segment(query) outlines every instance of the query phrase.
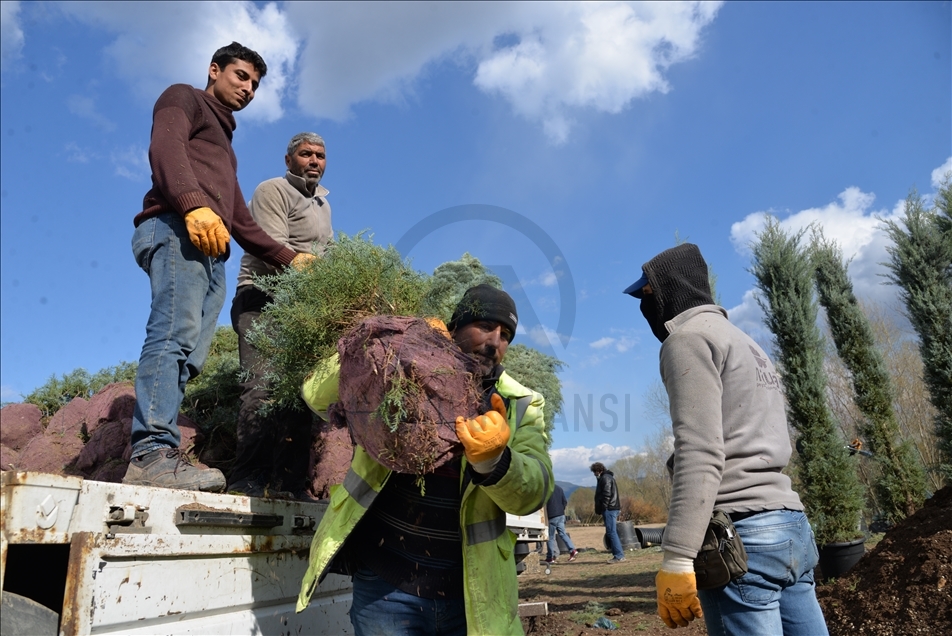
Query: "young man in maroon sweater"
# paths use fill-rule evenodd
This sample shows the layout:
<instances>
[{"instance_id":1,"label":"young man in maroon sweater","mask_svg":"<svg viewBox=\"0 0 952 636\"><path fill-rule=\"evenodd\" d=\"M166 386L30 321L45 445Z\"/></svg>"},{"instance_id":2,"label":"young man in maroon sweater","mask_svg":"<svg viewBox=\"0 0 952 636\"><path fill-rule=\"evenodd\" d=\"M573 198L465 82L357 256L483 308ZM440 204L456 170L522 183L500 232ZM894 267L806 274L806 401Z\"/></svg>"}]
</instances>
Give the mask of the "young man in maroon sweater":
<instances>
[{"instance_id":1,"label":"young man in maroon sweater","mask_svg":"<svg viewBox=\"0 0 952 636\"><path fill-rule=\"evenodd\" d=\"M149 154L153 186L144 197L143 210L134 219L133 253L139 266L150 276L152 302L136 380L136 404L132 426L132 458L123 483L207 491L223 491L226 482L220 470L196 467L179 451L180 437L177 420L187 381L199 374L207 357L225 295L225 264L230 252L229 242L232 235L243 249L274 266L299 266L314 258L311 254L297 253L270 238L250 216L236 178L237 161L230 142L236 125L233 113L249 105L268 67L256 52L235 42L215 52L210 65L205 91L183 84L171 85L155 104Z\"/></svg>"}]
</instances>

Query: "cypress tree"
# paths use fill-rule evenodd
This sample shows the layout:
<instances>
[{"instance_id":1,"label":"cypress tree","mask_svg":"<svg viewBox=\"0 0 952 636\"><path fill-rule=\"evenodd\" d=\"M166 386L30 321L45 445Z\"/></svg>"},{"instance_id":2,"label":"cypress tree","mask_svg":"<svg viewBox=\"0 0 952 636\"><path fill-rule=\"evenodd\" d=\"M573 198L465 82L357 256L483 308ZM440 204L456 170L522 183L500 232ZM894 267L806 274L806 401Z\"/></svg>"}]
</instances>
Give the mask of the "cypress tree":
<instances>
[{"instance_id":1,"label":"cypress tree","mask_svg":"<svg viewBox=\"0 0 952 636\"><path fill-rule=\"evenodd\" d=\"M885 221L886 230L893 242L887 250L891 258L886 264L890 271L889 279L900 288L900 297L906 308L908 317L919 337L919 348L924 367L924 379L929 391L930 399L936 410L935 429L941 452L941 470L947 481L952 480L952 185L948 177L939 189L933 209L927 211L920 196L914 191L907 197L903 217L898 221Z\"/></svg>"},{"instance_id":2,"label":"cypress tree","mask_svg":"<svg viewBox=\"0 0 952 636\"><path fill-rule=\"evenodd\" d=\"M811 252L819 301L826 311L829 327L839 355L851 375L857 406L865 417L865 422L860 425L860 432L881 468L875 487L887 518L894 523L914 514L925 498L925 476L909 440L903 440L893 406L894 394L891 381L883 359L876 347L871 327L857 300L838 245L824 238L820 230L815 228Z\"/></svg>"},{"instance_id":3,"label":"cypress tree","mask_svg":"<svg viewBox=\"0 0 952 636\"><path fill-rule=\"evenodd\" d=\"M781 374L786 392L790 424L800 433L796 444L800 457L799 475L802 483L801 495L814 528L818 545L851 540L857 537L859 514L863 504L862 487L857 477L855 464L839 434L826 398L826 378L823 366L825 344L816 323L818 309L813 294L813 276L809 256L799 247L803 231L788 237L775 218L768 218L767 225L753 246L753 265L751 270L762 293L758 301L765 314L765 323L775 337Z\"/></svg>"}]
</instances>

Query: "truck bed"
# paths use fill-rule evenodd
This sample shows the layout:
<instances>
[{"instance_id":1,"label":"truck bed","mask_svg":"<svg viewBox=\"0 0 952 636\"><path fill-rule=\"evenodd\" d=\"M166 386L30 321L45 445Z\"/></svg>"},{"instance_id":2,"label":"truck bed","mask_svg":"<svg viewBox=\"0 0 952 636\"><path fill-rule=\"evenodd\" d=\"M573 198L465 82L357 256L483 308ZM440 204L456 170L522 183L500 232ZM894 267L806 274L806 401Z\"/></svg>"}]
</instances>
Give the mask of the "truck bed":
<instances>
[{"instance_id":1,"label":"truck bed","mask_svg":"<svg viewBox=\"0 0 952 636\"><path fill-rule=\"evenodd\" d=\"M300 583L306 568L312 534L326 509L326 502L310 503L115 484L41 473L3 472L0 517L2 521L2 558L0 573L3 593L34 600L58 614L59 633L65 636L95 634L352 634L348 614L351 596L349 578L328 574L307 609L298 615L294 611Z\"/></svg>"}]
</instances>

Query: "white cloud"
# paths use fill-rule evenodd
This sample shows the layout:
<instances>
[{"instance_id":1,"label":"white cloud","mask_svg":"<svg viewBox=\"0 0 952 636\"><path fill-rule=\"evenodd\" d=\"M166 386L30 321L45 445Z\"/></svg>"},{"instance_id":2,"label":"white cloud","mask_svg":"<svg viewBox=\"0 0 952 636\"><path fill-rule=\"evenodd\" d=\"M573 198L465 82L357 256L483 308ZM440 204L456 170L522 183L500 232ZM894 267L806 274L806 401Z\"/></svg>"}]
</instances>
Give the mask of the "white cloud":
<instances>
[{"instance_id":1,"label":"white cloud","mask_svg":"<svg viewBox=\"0 0 952 636\"><path fill-rule=\"evenodd\" d=\"M262 53L270 69L246 115L271 122L283 115L282 100L296 92L298 108L314 116L339 120L349 117L353 106L366 101L405 102L433 65L450 61L472 77L478 89L504 98L518 115L541 125L550 139L559 144L567 139L574 121L587 112L619 113L638 97L670 90L664 74L670 66L696 55L702 29L713 21L722 2L493 3L459 2L347 3L269 3L262 6L246 1L166 4L154 2L119 3L105 2L63 3L57 6L67 15L116 34L105 53L119 73L142 99L153 100L171 83L204 84L211 53L234 39ZM24 38L16 18L19 4L4 2L4 61L17 54Z\"/></svg>"},{"instance_id":2,"label":"white cloud","mask_svg":"<svg viewBox=\"0 0 952 636\"><path fill-rule=\"evenodd\" d=\"M138 146L130 146L130 147L114 151L111 155L111 160L117 175L134 181L143 181L148 179L151 173L151 169L147 150Z\"/></svg>"},{"instance_id":3,"label":"white cloud","mask_svg":"<svg viewBox=\"0 0 952 636\"><path fill-rule=\"evenodd\" d=\"M889 308L898 309L897 288L886 281L887 268L882 264L890 259L887 250L891 242L883 227L882 220L897 220L903 215L904 200L897 201L892 208L874 208L875 194L862 192L858 187L849 187L838 195L838 200L819 208L812 208L788 215L780 221L781 228L788 233L799 232L814 223L822 229L825 237L836 241L846 259L850 259L848 271L856 296L861 300L880 303ZM727 310L731 321L763 345L769 344L773 337L763 323L763 313L757 302L758 291L751 289L745 292L740 304ZM737 252L746 257L751 255L750 246L764 227L766 214L779 215L774 211L753 213L731 226L731 240ZM932 185L937 188L946 174L952 171L952 156L945 163L931 172ZM808 233L803 240L810 240Z\"/></svg>"},{"instance_id":4,"label":"white cloud","mask_svg":"<svg viewBox=\"0 0 952 636\"><path fill-rule=\"evenodd\" d=\"M558 284L558 277L555 272L547 272L542 275L539 280L539 284L545 287L552 287Z\"/></svg>"},{"instance_id":5,"label":"white cloud","mask_svg":"<svg viewBox=\"0 0 952 636\"><path fill-rule=\"evenodd\" d=\"M886 250L889 240L882 227L881 219L895 219L901 214L903 202L899 202L891 210L886 208L874 209L875 194L862 192L858 187L849 187L838 195L838 200L818 208L812 208L789 215L780 221L781 228L788 233L799 232L813 224L822 229L826 238L833 240L839 245L846 259L851 259L848 269L857 297L878 302L891 303L895 298L895 288L883 284L886 271L882 264L888 257ZM764 226L766 213L760 212L746 216L742 221L733 224L731 228L731 240L739 254L750 256L750 246ZM745 295L745 305L731 310L738 313L752 315L759 312L753 295ZM803 240L809 240L808 234Z\"/></svg>"},{"instance_id":6,"label":"white cloud","mask_svg":"<svg viewBox=\"0 0 952 636\"><path fill-rule=\"evenodd\" d=\"M19 17L21 6L21 2L2 0L0 4L0 68L6 69L12 61L20 57L25 40Z\"/></svg>"},{"instance_id":7,"label":"white cloud","mask_svg":"<svg viewBox=\"0 0 952 636\"><path fill-rule=\"evenodd\" d=\"M401 102L413 94L413 83L426 73L427 65L450 59L476 65L474 84L485 92L503 96L519 115L542 124L550 140L564 142L575 117L585 109L617 114L639 96L669 89L663 73L669 66L695 55L701 29L712 21L722 3L387 3L371 5L344 3L289 3L288 16L307 43L302 52L298 106L316 116L345 119L355 104L369 100Z\"/></svg>"},{"instance_id":8,"label":"white cloud","mask_svg":"<svg viewBox=\"0 0 952 636\"><path fill-rule=\"evenodd\" d=\"M88 149L82 148L74 142L68 142L64 147L64 149L67 153L67 161L75 163L87 163L92 159L97 158L96 154Z\"/></svg>"},{"instance_id":9,"label":"white cloud","mask_svg":"<svg viewBox=\"0 0 952 636\"><path fill-rule=\"evenodd\" d=\"M259 52L268 64L268 72L253 101L244 112L250 118L273 122L283 115L281 101L287 90L299 42L289 28L287 15L272 3L259 8L251 2L204 2L171 4L156 2L117 3L113 2L90 2L86 3L64 3L59 6L65 13L85 22L116 33L116 38L105 51L121 77L129 82L140 97L153 101L168 86L175 83L189 83L200 88L205 86L210 59L215 50L235 40Z\"/></svg>"},{"instance_id":10,"label":"white cloud","mask_svg":"<svg viewBox=\"0 0 952 636\"><path fill-rule=\"evenodd\" d=\"M652 92L666 92L670 89L662 73L671 65L692 57L696 52L701 29L712 21L721 3L561 3L542 7L532 23L515 30L519 42L495 51L479 63L474 84L487 92L500 94L512 104L516 112L532 120L541 120L547 135L557 143L566 141L574 114L580 108L615 114L626 108L632 100Z\"/></svg>"},{"instance_id":11,"label":"white cloud","mask_svg":"<svg viewBox=\"0 0 952 636\"><path fill-rule=\"evenodd\" d=\"M952 173L952 156L950 156L943 165L932 171L931 176L931 183L934 189L938 189L941 185L946 176Z\"/></svg>"},{"instance_id":12,"label":"white cloud","mask_svg":"<svg viewBox=\"0 0 952 636\"><path fill-rule=\"evenodd\" d=\"M535 345L542 347L551 348L553 344L561 342L561 338L557 331L543 325L537 324L530 329L523 331ZM517 327L517 333L521 329L523 329L522 324Z\"/></svg>"},{"instance_id":13,"label":"white cloud","mask_svg":"<svg viewBox=\"0 0 952 636\"><path fill-rule=\"evenodd\" d=\"M87 120L92 123L94 127L103 132L113 132L116 128L116 124L103 115L97 110L94 98L74 94L69 96L67 103L68 110L72 113Z\"/></svg>"},{"instance_id":14,"label":"white cloud","mask_svg":"<svg viewBox=\"0 0 952 636\"><path fill-rule=\"evenodd\" d=\"M609 467L617 460L635 455L637 451L628 446L613 446L609 444L600 444L592 448L582 446L550 450L549 454L552 461L555 478L560 481L566 481L583 486L594 487L596 479L589 469L592 463L599 461Z\"/></svg>"},{"instance_id":15,"label":"white cloud","mask_svg":"<svg viewBox=\"0 0 952 636\"><path fill-rule=\"evenodd\" d=\"M597 349L603 349L608 347L612 347L618 352L622 353L630 349L638 340L624 336L617 338L613 337L603 337L589 344L590 347Z\"/></svg>"},{"instance_id":16,"label":"white cloud","mask_svg":"<svg viewBox=\"0 0 952 636\"><path fill-rule=\"evenodd\" d=\"M451 58L462 61L465 56L490 49L494 36L511 31L512 25L531 23L529 16L540 9L529 4L514 3L440 2L436 3L413 2L409 3L289 3L288 15L307 42L302 53L298 103L302 109L315 115L339 120L350 116L352 105L369 100L401 102L413 94L413 83L422 75L429 64Z\"/></svg>"}]
</instances>

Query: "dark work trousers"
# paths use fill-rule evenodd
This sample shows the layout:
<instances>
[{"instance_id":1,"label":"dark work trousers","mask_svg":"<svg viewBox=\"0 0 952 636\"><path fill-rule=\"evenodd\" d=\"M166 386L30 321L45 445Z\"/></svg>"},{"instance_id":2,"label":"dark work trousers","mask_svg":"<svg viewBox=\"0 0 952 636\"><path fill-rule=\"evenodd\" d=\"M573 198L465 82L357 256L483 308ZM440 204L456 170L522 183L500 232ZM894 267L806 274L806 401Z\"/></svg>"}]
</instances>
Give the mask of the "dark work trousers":
<instances>
[{"instance_id":1,"label":"dark work trousers","mask_svg":"<svg viewBox=\"0 0 952 636\"><path fill-rule=\"evenodd\" d=\"M273 410L265 417L258 413L260 406L271 397L264 378L268 368L267 363L246 339L246 335L266 304L272 302L271 296L251 285L239 287L231 308L232 325L238 335L240 363L244 374L237 425L236 461L229 480L230 484L258 472L273 490L283 490L298 493L305 488L310 449L312 414L300 398L298 407Z\"/></svg>"}]
</instances>

